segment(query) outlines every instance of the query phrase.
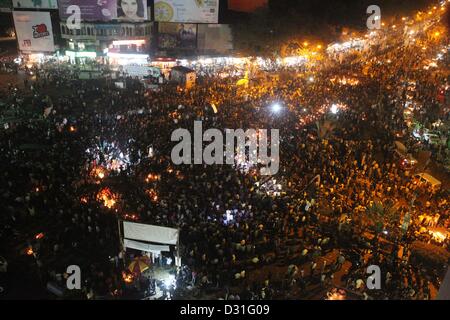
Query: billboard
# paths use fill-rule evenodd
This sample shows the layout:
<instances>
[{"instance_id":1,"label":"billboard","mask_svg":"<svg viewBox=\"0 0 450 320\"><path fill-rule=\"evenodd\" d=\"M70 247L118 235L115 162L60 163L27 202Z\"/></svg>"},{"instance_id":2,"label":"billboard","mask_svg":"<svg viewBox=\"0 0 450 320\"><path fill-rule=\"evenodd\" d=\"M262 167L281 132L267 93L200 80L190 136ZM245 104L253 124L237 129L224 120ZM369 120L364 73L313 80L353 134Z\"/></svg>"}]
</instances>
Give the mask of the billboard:
<instances>
[{"instance_id":1,"label":"billboard","mask_svg":"<svg viewBox=\"0 0 450 320\"><path fill-rule=\"evenodd\" d=\"M31 52L51 52L55 51L54 41L51 20L49 12L41 12L35 11L31 12L27 11L13 11L13 17L20 51Z\"/></svg>"},{"instance_id":2,"label":"billboard","mask_svg":"<svg viewBox=\"0 0 450 320\"><path fill-rule=\"evenodd\" d=\"M13 6L15 8L22 8L41 9L58 9L57 0L12 0Z\"/></svg>"},{"instance_id":3,"label":"billboard","mask_svg":"<svg viewBox=\"0 0 450 320\"><path fill-rule=\"evenodd\" d=\"M198 27L198 47L197 49L204 53L210 52L211 53L228 54L233 48L233 40L232 31L229 25L223 24L200 24Z\"/></svg>"},{"instance_id":4,"label":"billboard","mask_svg":"<svg viewBox=\"0 0 450 320\"><path fill-rule=\"evenodd\" d=\"M11 12L12 5L11 0L0 0L0 12Z\"/></svg>"},{"instance_id":5,"label":"billboard","mask_svg":"<svg viewBox=\"0 0 450 320\"><path fill-rule=\"evenodd\" d=\"M59 0L59 12L61 19L65 20L72 15L72 10L67 8L71 6L76 6L80 7L81 21L109 21L113 20L128 21L141 21L148 20L147 0Z\"/></svg>"},{"instance_id":6,"label":"billboard","mask_svg":"<svg viewBox=\"0 0 450 320\"><path fill-rule=\"evenodd\" d=\"M161 22L158 27L159 31L158 42L158 47L161 49L173 49L177 48L188 49L195 49L197 40L197 24L169 23Z\"/></svg>"},{"instance_id":7,"label":"billboard","mask_svg":"<svg viewBox=\"0 0 450 320\"><path fill-rule=\"evenodd\" d=\"M218 23L219 0L155 0L155 5L154 9L155 17L155 21L162 22L175 22L198 23Z\"/></svg>"},{"instance_id":8,"label":"billboard","mask_svg":"<svg viewBox=\"0 0 450 320\"><path fill-rule=\"evenodd\" d=\"M117 19L123 21L141 21L148 20L147 0L117 0Z\"/></svg>"},{"instance_id":9,"label":"billboard","mask_svg":"<svg viewBox=\"0 0 450 320\"><path fill-rule=\"evenodd\" d=\"M81 20L84 21L109 21L116 18L116 0L59 0L59 14L61 19L64 20L72 15L72 9L66 10L72 6L77 6L80 8Z\"/></svg>"}]
</instances>

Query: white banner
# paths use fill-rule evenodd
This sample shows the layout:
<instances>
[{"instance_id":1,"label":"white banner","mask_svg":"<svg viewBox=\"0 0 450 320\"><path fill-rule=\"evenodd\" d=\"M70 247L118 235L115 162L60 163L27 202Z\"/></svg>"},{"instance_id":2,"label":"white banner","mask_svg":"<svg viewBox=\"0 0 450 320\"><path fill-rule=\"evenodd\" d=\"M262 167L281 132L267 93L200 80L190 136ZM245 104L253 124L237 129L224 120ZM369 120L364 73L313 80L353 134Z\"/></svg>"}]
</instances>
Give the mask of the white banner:
<instances>
[{"instance_id":1,"label":"white banner","mask_svg":"<svg viewBox=\"0 0 450 320\"><path fill-rule=\"evenodd\" d=\"M162 22L171 22L194 23L218 23L219 0L155 0L155 5L154 9L155 15L155 21Z\"/></svg>"},{"instance_id":2,"label":"white banner","mask_svg":"<svg viewBox=\"0 0 450 320\"><path fill-rule=\"evenodd\" d=\"M124 247L126 248L130 248L143 251L155 253L159 254L164 251L165 252L170 252L170 247L167 245L159 245L149 244L137 241L126 239L124 239Z\"/></svg>"},{"instance_id":3,"label":"white banner","mask_svg":"<svg viewBox=\"0 0 450 320\"><path fill-rule=\"evenodd\" d=\"M164 227L136 223L124 221L123 223L124 233L124 238L139 240L150 242L154 242L158 243L176 245L178 241L179 231L176 229Z\"/></svg>"},{"instance_id":4,"label":"white banner","mask_svg":"<svg viewBox=\"0 0 450 320\"><path fill-rule=\"evenodd\" d=\"M13 14L14 22L20 50L27 52L52 52L55 50L51 20L49 12L27 11L14 11Z\"/></svg>"}]
</instances>

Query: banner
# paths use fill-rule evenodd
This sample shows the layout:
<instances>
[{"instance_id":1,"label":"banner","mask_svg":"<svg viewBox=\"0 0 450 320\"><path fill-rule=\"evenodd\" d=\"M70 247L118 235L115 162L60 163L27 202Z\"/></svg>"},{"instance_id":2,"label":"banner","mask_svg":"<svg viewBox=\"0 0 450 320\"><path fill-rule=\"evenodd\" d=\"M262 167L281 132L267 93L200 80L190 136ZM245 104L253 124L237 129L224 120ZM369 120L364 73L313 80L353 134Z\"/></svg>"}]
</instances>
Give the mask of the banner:
<instances>
[{"instance_id":1,"label":"banner","mask_svg":"<svg viewBox=\"0 0 450 320\"><path fill-rule=\"evenodd\" d=\"M149 244L137 241L126 239L124 239L124 247L126 248L130 248L143 251L155 253L159 254L164 251L165 252L170 252L170 247L167 245L159 245Z\"/></svg>"},{"instance_id":2,"label":"banner","mask_svg":"<svg viewBox=\"0 0 450 320\"><path fill-rule=\"evenodd\" d=\"M31 52L51 52L55 51L54 41L50 15L50 12L39 12L35 11L31 12L27 11L13 11L13 17L20 51Z\"/></svg>"},{"instance_id":3,"label":"banner","mask_svg":"<svg viewBox=\"0 0 450 320\"><path fill-rule=\"evenodd\" d=\"M197 49L201 52L209 52L226 55L233 49L233 36L232 31L229 25L223 24L198 24L197 37L198 38L197 45Z\"/></svg>"},{"instance_id":4,"label":"banner","mask_svg":"<svg viewBox=\"0 0 450 320\"><path fill-rule=\"evenodd\" d=\"M150 66L142 65L135 65L132 64L128 65L123 65L122 71L128 75L134 78L137 77L141 79L145 77L152 76L153 76L153 71Z\"/></svg>"},{"instance_id":5,"label":"banner","mask_svg":"<svg viewBox=\"0 0 450 320\"><path fill-rule=\"evenodd\" d=\"M13 6L15 8L22 8L41 9L57 9L58 7L57 0L12 0Z\"/></svg>"},{"instance_id":6,"label":"banner","mask_svg":"<svg viewBox=\"0 0 450 320\"><path fill-rule=\"evenodd\" d=\"M147 0L59 0L59 11L61 19L66 20L72 13L70 9L68 14L67 9L71 6L78 6L80 9L82 21L108 21L115 20L135 22L140 21L148 20Z\"/></svg>"},{"instance_id":7,"label":"banner","mask_svg":"<svg viewBox=\"0 0 450 320\"><path fill-rule=\"evenodd\" d=\"M154 8L155 14L155 21L162 22L179 22L202 23L218 23L219 0L155 0L155 4Z\"/></svg>"},{"instance_id":8,"label":"banner","mask_svg":"<svg viewBox=\"0 0 450 320\"><path fill-rule=\"evenodd\" d=\"M123 222L124 234L124 238L139 240L150 242L154 242L158 243L176 245L178 240L179 232L177 229L170 228L144 224L134 223L125 221Z\"/></svg>"},{"instance_id":9,"label":"banner","mask_svg":"<svg viewBox=\"0 0 450 320\"><path fill-rule=\"evenodd\" d=\"M161 22L159 25L158 47L161 49L172 49L176 48L191 49L195 49L197 44L197 28L196 24L169 23Z\"/></svg>"},{"instance_id":10,"label":"banner","mask_svg":"<svg viewBox=\"0 0 450 320\"><path fill-rule=\"evenodd\" d=\"M59 0L59 14L61 19L65 20L72 15L72 11L67 12L67 9L71 6L77 6L80 8L81 18L82 21L108 21L116 19L117 13L116 0Z\"/></svg>"}]
</instances>

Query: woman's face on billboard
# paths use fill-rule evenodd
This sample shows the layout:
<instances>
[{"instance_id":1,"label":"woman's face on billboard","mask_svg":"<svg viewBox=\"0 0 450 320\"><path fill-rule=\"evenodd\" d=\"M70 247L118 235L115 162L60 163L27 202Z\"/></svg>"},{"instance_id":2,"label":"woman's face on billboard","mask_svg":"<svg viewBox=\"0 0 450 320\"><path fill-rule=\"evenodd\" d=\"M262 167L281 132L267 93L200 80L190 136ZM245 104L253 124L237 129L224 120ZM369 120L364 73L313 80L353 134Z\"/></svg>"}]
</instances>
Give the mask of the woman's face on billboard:
<instances>
[{"instance_id":1,"label":"woman's face on billboard","mask_svg":"<svg viewBox=\"0 0 450 320\"><path fill-rule=\"evenodd\" d=\"M122 0L121 3L121 7L124 13L127 17L134 18L138 18L137 14L138 8L137 0Z\"/></svg>"}]
</instances>

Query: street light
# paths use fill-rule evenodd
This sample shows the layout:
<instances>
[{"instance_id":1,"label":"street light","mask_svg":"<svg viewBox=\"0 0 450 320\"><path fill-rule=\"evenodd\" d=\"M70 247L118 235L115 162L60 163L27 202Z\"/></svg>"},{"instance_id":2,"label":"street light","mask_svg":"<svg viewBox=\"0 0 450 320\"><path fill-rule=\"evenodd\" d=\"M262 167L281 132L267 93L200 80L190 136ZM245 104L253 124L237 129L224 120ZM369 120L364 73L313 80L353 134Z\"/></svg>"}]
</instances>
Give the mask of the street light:
<instances>
[{"instance_id":1,"label":"street light","mask_svg":"<svg viewBox=\"0 0 450 320\"><path fill-rule=\"evenodd\" d=\"M273 104L272 104L271 108L272 112L277 114L281 112L282 108L281 104L279 103L275 103Z\"/></svg>"},{"instance_id":2,"label":"street light","mask_svg":"<svg viewBox=\"0 0 450 320\"><path fill-rule=\"evenodd\" d=\"M337 114L339 110L338 105L336 104L334 104L332 105L330 110L332 114Z\"/></svg>"}]
</instances>

